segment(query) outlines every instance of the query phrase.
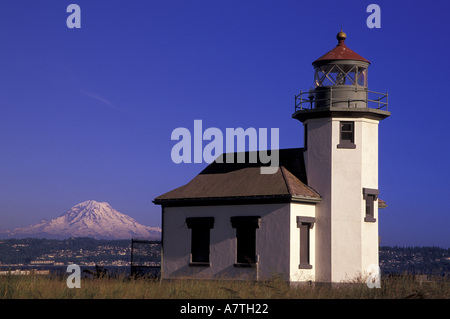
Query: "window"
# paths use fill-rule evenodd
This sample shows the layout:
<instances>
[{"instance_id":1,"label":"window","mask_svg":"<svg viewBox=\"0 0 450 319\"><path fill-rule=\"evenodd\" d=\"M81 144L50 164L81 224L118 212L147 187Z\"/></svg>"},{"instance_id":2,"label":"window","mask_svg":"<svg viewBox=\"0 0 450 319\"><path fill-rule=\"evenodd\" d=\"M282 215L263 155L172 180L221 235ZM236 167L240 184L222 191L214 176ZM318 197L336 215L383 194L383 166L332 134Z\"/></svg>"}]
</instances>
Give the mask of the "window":
<instances>
[{"instance_id":1,"label":"window","mask_svg":"<svg viewBox=\"0 0 450 319\"><path fill-rule=\"evenodd\" d=\"M256 253L256 229L259 228L260 220L260 216L237 216L231 218L232 227L236 229L236 260L235 267L254 267L258 260Z\"/></svg>"},{"instance_id":2,"label":"window","mask_svg":"<svg viewBox=\"0 0 450 319\"><path fill-rule=\"evenodd\" d=\"M191 229L191 255L190 266L210 266L210 231L213 227L214 221L214 217L193 217L185 219L189 229Z\"/></svg>"},{"instance_id":3,"label":"window","mask_svg":"<svg viewBox=\"0 0 450 319\"><path fill-rule=\"evenodd\" d=\"M348 121L341 121L340 124L340 142L337 146L338 148L342 148L353 149L357 147L354 143L354 122Z\"/></svg>"},{"instance_id":4,"label":"window","mask_svg":"<svg viewBox=\"0 0 450 319\"><path fill-rule=\"evenodd\" d=\"M311 248L310 241L310 231L313 227L315 222L315 217L307 217L297 216L297 227L300 228L300 260L299 269L312 269L312 266L310 262L310 252Z\"/></svg>"},{"instance_id":5,"label":"window","mask_svg":"<svg viewBox=\"0 0 450 319\"><path fill-rule=\"evenodd\" d=\"M351 64L328 64L320 66L315 69L315 86L318 87L326 86L343 85L350 85L367 86L367 68L363 67L359 67L355 65Z\"/></svg>"},{"instance_id":6,"label":"window","mask_svg":"<svg viewBox=\"0 0 450 319\"><path fill-rule=\"evenodd\" d=\"M307 141L308 143L308 124L304 124L304 150L307 150L308 145Z\"/></svg>"},{"instance_id":7,"label":"window","mask_svg":"<svg viewBox=\"0 0 450 319\"><path fill-rule=\"evenodd\" d=\"M367 87L367 69L363 68L359 68L357 74L356 73L357 81L357 85Z\"/></svg>"},{"instance_id":8,"label":"window","mask_svg":"<svg viewBox=\"0 0 450 319\"><path fill-rule=\"evenodd\" d=\"M365 206L365 216L364 221L367 222L376 222L376 220L374 214L374 208L375 202L378 198L378 193L379 193L378 189L363 188L363 196L365 200L366 205Z\"/></svg>"}]
</instances>

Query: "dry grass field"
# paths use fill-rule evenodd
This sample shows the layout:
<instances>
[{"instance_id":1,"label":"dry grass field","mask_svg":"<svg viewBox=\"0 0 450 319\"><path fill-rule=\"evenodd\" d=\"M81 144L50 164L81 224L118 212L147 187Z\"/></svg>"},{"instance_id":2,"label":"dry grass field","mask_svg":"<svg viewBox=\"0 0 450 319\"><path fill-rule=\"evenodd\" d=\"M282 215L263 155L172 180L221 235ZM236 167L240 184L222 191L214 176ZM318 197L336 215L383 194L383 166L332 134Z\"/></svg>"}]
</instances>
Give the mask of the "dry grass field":
<instances>
[{"instance_id":1,"label":"dry grass field","mask_svg":"<svg viewBox=\"0 0 450 319\"><path fill-rule=\"evenodd\" d=\"M450 299L450 281L448 277L429 278L425 281L421 281L410 275L382 278L381 288L368 288L365 282L334 286L325 285L303 286L290 286L285 282L276 278L263 282L223 280L189 280L163 281L142 278L134 279L126 277L112 278L81 278L81 288L67 288L65 277L34 275L2 275L0 279L0 299L7 299Z\"/></svg>"}]
</instances>

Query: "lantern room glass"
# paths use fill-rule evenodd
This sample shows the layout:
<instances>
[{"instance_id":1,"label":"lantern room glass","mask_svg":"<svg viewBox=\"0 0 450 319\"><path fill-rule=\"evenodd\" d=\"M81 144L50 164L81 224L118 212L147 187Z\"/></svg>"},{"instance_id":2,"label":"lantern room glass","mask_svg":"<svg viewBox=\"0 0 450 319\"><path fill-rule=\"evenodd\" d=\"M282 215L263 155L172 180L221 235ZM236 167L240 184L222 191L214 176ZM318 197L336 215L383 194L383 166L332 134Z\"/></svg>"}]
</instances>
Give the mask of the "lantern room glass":
<instances>
[{"instance_id":1,"label":"lantern room glass","mask_svg":"<svg viewBox=\"0 0 450 319\"><path fill-rule=\"evenodd\" d=\"M315 68L315 87L331 86L340 85L352 85L356 86L367 87L367 69L368 68L350 64L329 64L325 65L319 66Z\"/></svg>"}]
</instances>

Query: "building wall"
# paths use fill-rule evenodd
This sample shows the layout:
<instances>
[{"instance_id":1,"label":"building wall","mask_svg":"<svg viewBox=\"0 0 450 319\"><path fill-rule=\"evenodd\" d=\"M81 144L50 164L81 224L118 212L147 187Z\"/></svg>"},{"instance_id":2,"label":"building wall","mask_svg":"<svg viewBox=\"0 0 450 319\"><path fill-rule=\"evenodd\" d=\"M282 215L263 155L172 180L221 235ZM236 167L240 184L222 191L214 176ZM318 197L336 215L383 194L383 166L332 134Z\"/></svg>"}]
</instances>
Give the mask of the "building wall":
<instances>
[{"instance_id":1,"label":"building wall","mask_svg":"<svg viewBox=\"0 0 450 319\"><path fill-rule=\"evenodd\" d=\"M378 181L378 127L379 123L378 121L366 119L362 121L362 139L362 187L377 189L379 188ZM366 274L366 271L371 264L379 265L379 227L378 202L375 200L374 207L374 216L377 222L373 223L362 222L362 262L363 278ZM365 209L363 200L362 206L363 213Z\"/></svg>"},{"instance_id":2,"label":"building wall","mask_svg":"<svg viewBox=\"0 0 450 319\"><path fill-rule=\"evenodd\" d=\"M306 217L316 217L315 211L316 207L314 204L292 203L290 205L290 239L291 243L290 248L290 259L289 263L290 267L289 278L291 282L298 282L315 281L315 275L317 266L316 259L316 252L315 248L316 242L316 235L317 224L316 222L310 231L310 263L312 267L311 269L299 269L300 259L300 230L297 226L297 216Z\"/></svg>"},{"instance_id":3,"label":"building wall","mask_svg":"<svg viewBox=\"0 0 450 319\"><path fill-rule=\"evenodd\" d=\"M289 233L290 207L288 203L279 204L243 205L213 206L178 207L164 207L163 212L163 238L162 279L190 277L188 278L247 279L264 279L281 273L285 279L289 279L290 231ZM232 228L230 220L234 216L261 216L260 226L256 232L256 250L259 260L256 268L239 268L234 266L236 259L236 229ZM210 232L210 267L189 266L191 245L191 230L187 228L186 221L187 217L215 217L214 227Z\"/></svg>"},{"instance_id":4,"label":"building wall","mask_svg":"<svg viewBox=\"0 0 450 319\"><path fill-rule=\"evenodd\" d=\"M305 155L305 161L308 179L308 184L322 195L322 202L317 205L316 256L317 269L316 274L316 281L330 281L335 282L352 281L363 276L369 264L378 264L378 222L370 223L364 221L365 213L365 201L363 197L362 188L378 188L378 121L359 118L325 118L323 119L312 119L305 122L308 128L308 148ZM337 148L340 137L340 121L355 121L355 140L356 148L352 149ZM375 218L378 218L377 205L375 205Z\"/></svg>"},{"instance_id":5,"label":"building wall","mask_svg":"<svg viewBox=\"0 0 450 319\"><path fill-rule=\"evenodd\" d=\"M362 124L359 119L354 119L355 127L355 149L340 149L335 146L339 144L340 134L340 122L349 120L350 119L335 118L332 120L333 130L333 141L331 146L332 154L332 207L331 205L332 225L331 229L332 235L332 257L331 255L332 266L331 273L333 282L347 281L351 281L360 276L361 268L361 260L362 256L361 252L362 238L361 230L364 211L362 209L364 205L361 178L362 180L362 155L361 151L362 147Z\"/></svg>"},{"instance_id":6,"label":"building wall","mask_svg":"<svg viewBox=\"0 0 450 319\"><path fill-rule=\"evenodd\" d=\"M332 165L331 164L332 158L331 153L332 133L331 119L321 119L307 120L305 123L308 131L307 136L307 149L305 153L305 167L309 186L310 186L320 194L322 198L321 202L316 206L315 245L315 257L316 269L315 271L316 281L325 282L331 281L331 213L331 181L330 183Z\"/></svg>"}]
</instances>

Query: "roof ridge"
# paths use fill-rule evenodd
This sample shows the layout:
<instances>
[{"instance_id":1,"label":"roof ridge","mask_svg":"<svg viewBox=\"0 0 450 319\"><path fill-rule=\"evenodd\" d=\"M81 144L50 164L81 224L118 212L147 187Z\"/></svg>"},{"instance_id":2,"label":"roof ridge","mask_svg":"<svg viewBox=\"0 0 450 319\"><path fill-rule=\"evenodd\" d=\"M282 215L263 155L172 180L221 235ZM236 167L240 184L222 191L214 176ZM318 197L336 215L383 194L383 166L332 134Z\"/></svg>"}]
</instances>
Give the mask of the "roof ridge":
<instances>
[{"instance_id":1,"label":"roof ridge","mask_svg":"<svg viewBox=\"0 0 450 319\"><path fill-rule=\"evenodd\" d=\"M319 193L314 189L310 186L308 185L299 178L289 170L287 168L280 166L280 168L284 168L285 172L282 169L282 175L287 185L289 193L292 195L297 195L291 186L291 181L287 178L287 174L289 174L298 182L305 188L311 192L319 197L321 197Z\"/></svg>"},{"instance_id":2,"label":"roof ridge","mask_svg":"<svg viewBox=\"0 0 450 319\"><path fill-rule=\"evenodd\" d=\"M177 202L182 203L184 199L189 199L201 201L207 201L214 198L230 199L231 198L254 198L263 196L264 198L273 197L281 198L288 197L292 199L298 197L310 199L320 199L320 195L310 187L303 181L305 177L302 149L298 148L280 150L280 161L277 166L280 171L273 174L261 174L260 169L264 166L260 163L212 163L192 179L186 184L155 198L156 202L161 203Z\"/></svg>"},{"instance_id":3,"label":"roof ridge","mask_svg":"<svg viewBox=\"0 0 450 319\"><path fill-rule=\"evenodd\" d=\"M281 174L285 183L287 190L290 195L292 195L292 190L286 177L285 174L284 170L286 170L286 168L284 166L280 165L279 168L280 168Z\"/></svg>"}]
</instances>

